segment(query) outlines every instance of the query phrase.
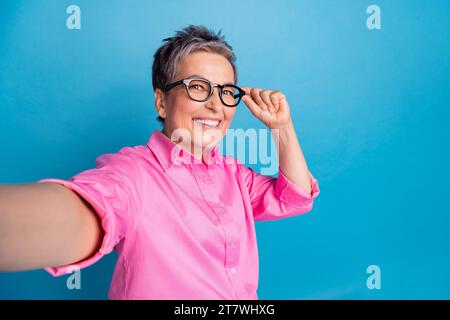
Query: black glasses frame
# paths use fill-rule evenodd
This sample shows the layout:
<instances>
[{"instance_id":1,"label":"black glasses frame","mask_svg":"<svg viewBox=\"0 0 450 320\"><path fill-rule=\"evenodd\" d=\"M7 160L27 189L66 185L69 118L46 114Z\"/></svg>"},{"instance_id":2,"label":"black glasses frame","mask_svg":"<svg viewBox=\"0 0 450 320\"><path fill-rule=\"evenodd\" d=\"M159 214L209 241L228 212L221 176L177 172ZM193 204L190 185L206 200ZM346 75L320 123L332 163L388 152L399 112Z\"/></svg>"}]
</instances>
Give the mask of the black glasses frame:
<instances>
[{"instance_id":1,"label":"black glasses frame","mask_svg":"<svg viewBox=\"0 0 450 320\"><path fill-rule=\"evenodd\" d=\"M204 102L210 99L214 92L214 88L217 87L219 88L219 98L223 104L229 107L234 107L238 105L245 94L245 91L239 87L232 84L223 84L225 85L215 84L211 83L210 81L204 78L196 77L192 77L184 79L168 84L164 87L164 91L166 92L175 87L182 84L185 86L186 93L190 99L199 102ZM188 86L189 88L189 83L194 80L201 80L207 82L210 86L210 90L209 94L206 99L201 100L192 98L189 93ZM222 92L224 87L232 87L238 90L240 92L233 97L238 98L237 103L232 105L225 103L222 97Z\"/></svg>"}]
</instances>

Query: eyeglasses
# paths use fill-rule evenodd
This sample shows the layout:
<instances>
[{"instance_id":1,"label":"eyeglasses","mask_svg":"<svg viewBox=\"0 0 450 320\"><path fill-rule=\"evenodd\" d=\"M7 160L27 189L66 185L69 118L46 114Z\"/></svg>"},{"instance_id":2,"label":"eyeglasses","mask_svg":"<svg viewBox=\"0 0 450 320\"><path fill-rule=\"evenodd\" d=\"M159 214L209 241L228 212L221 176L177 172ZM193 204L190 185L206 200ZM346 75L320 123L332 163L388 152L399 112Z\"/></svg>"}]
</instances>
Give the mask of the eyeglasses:
<instances>
[{"instance_id":1,"label":"eyeglasses","mask_svg":"<svg viewBox=\"0 0 450 320\"><path fill-rule=\"evenodd\" d=\"M237 86L230 84L226 84L222 85L218 84L214 84L207 80L207 79L195 77L190 77L192 78L183 79L172 83L165 86L164 90L166 92L175 87L182 84L184 85L188 96L191 99L198 102L205 102L212 96L214 91L214 87L219 87L219 98L223 104L229 107L233 107L239 104L243 95L245 95L245 91Z\"/></svg>"}]
</instances>

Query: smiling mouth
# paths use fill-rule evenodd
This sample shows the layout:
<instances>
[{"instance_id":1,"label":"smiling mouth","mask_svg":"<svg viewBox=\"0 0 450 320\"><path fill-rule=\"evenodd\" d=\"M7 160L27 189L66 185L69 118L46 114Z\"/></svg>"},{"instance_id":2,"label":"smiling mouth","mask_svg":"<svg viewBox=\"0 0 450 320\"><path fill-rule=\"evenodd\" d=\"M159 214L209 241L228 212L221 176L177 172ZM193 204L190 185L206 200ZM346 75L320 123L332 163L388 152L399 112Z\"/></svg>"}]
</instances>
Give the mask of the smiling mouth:
<instances>
[{"instance_id":1,"label":"smiling mouth","mask_svg":"<svg viewBox=\"0 0 450 320\"><path fill-rule=\"evenodd\" d=\"M218 128L222 122L223 121L217 120L212 120L198 119L194 118L193 120L195 124L203 125L210 128Z\"/></svg>"}]
</instances>

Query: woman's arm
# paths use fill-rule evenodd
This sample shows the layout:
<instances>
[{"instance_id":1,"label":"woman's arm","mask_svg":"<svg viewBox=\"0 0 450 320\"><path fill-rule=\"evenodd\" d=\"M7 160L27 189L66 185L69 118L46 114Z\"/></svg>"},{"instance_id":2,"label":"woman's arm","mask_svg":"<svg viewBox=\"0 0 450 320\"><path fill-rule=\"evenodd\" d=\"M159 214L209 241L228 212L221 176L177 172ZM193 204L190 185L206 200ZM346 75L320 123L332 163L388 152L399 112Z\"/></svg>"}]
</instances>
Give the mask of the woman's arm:
<instances>
[{"instance_id":1,"label":"woman's arm","mask_svg":"<svg viewBox=\"0 0 450 320\"><path fill-rule=\"evenodd\" d=\"M246 93L243 97L243 100L249 108L253 115L265 124L270 129L276 143L279 155L279 163L280 169L289 180L309 194L311 194L312 190L311 181L308 168L298 140L296 134L290 112L290 107L284 94L277 90L264 90L257 88L242 87Z\"/></svg>"},{"instance_id":2,"label":"woman's arm","mask_svg":"<svg viewBox=\"0 0 450 320\"><path fill-rule=\"evenodd\" d=\"M309 194L311 193L311 188L312 188L309 174L309 170L299 143L292 121L289 124L279 129L272 129L271 131L277 146L278 146L279 164L280 169L290 181L299 186Z\"/></svg>"},{"instance_id":3,"label":"woman's arm","mask_svg":"<svg viewBox=\"0 0 450 320\"><path fill-rule=\"evenodd\" d=\"M29 183L31 184L0 185L0 271L18 271L36 269L53 266L64 265L80 261L94 254L100 246L103 236L103 230L96 214L90 205L74 192L60 185L53 183Z\"/></svg>"}]
</instances>

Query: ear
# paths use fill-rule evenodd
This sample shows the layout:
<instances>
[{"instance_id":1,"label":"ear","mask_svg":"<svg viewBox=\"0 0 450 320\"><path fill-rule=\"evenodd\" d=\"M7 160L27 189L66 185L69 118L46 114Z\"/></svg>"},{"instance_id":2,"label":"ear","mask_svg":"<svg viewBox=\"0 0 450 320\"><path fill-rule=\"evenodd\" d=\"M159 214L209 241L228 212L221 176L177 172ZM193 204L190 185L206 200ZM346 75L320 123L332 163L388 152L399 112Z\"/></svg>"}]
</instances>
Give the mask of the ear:
<instances>
[{"instance_id":1,"label":"ear","mask_svg":"<svg viewBox=\"0 0 450 320\"><path fill-rule=\"evenodd\" d=\"M163 117L161 118L166 118L165 99L165 94L160 89L156 89L154 92L154 97L156 110L159 116Z\"/></svg>"}]
</instances>

